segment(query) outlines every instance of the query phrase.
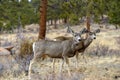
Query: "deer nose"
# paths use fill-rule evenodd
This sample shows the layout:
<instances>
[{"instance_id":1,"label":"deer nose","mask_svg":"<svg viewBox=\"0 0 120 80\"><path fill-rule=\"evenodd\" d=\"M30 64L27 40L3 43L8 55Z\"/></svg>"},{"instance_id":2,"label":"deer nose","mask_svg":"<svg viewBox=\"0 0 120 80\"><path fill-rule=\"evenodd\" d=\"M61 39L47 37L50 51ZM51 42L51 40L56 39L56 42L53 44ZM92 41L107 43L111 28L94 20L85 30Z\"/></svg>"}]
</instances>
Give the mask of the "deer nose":
<instances>
[{"instance_id":1,"label":"deer nose","mask_svg":"<svg viewBox=\"0 0 120 80\"><path fill-rule=\"evenodd\" d=\"M96 39L96 37L93 38Z\"/></svg>"},{"instance_id":2,"label":"deer nose","mask_svg":"<svg viewBox=\"0 0 120 80\"><path fill-rule=\"evenodd\" d=\"M81 41L81 39L77 40L80 41Z\"/></svg>"}]
</instances>

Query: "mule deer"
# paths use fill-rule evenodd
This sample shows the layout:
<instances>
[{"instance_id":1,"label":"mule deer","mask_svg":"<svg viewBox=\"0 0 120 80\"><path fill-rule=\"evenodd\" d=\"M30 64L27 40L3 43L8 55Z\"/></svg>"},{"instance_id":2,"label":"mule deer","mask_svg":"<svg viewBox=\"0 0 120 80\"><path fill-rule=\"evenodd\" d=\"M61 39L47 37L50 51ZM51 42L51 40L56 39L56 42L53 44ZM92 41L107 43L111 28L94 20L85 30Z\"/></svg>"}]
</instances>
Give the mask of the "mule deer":
<instances>
[{"instance_id":1,"label":"mule deer","mask_svg":"<svg viewBox=\"0 0 120 80\"><path fill-rule=\"evenodd\" d=\"M82 48L79 49L76 53L76 57L77 61L76 61L78 64L78 53L82 53L84 59L84 55L83 55L85 50L86 50L88 46L89 48L89 46L92 42L95 38L96 40L96 33L99 33L100 31L100 29L98 29L92 32L89 31L88 33L88 37L86 39L82 39L82 45L83 43L84 44ZM81 44L77 44L80 45L81 45Z\"/></svg>"},{"instance_id":2,"label":"mule deer","mask_svg":"<svg viewBox=\"0 0 120 80\"><path fill-rule=\"evenodd\" d=\"M89 34L88 37L89 38L83 39L82 40L78 45L78 46L82 46L82 49L81 47L77 50L75 54L76 54L76 66L77 68L78 60L78 56L79 54L77 53L81 53L84 54L84 52L88 46L92 43L93 39L96 39L96 33L99 33L100 31L100 29L98 29L92 32L90 32L86 30L86 32ZM58 37L57 37L53 40L58 41L62 41L67 40L72 38L73 37L68 37L60 36ZM83 56L84 58L84 55Z\"/></svg>"},{"instance_id":3,"label":"mule deer","mask_svg":"<svg viewBox=\"0 0 120 80\"><path fill-rule=\"evenodd\" d=\"M64 61L66 62L69 75L70 75L69 65L69 61L68 59L69 57L73 57L75 55L75 51L76 51L82 47L83 46L78 46L77 43L78 45L81 41L81 34L84 33L84 28L80 33L76 33L71 29L70 28L68 29L69 31L73 36L74 37L68 40L60 41L41 40L33 43L33 48L34 56L30 63L29 68L29 77L31 73L31 68L33 63L34 63L37 58L41 58L43 56L47 55L52 58L61 58L63 62L62 62L61 66L60 71L62 71L62 69Z\"/></svg>"}]
</instances>

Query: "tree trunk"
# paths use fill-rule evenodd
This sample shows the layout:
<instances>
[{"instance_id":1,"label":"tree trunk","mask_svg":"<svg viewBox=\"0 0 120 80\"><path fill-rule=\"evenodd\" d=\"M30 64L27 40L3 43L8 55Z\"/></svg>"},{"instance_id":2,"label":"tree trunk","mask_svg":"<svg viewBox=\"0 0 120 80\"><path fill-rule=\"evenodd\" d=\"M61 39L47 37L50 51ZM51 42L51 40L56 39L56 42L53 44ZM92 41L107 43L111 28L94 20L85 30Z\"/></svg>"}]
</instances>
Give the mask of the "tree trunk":
<instances>
[{"instance_id":1,"label":"tree trunk","mask_svg":"<svg viewBox=\"0 0 120 80\"><path fill-rule=\"evenodd\" d=\"M93 0L87 0L88 2L87 8L86 11L87 9L86 18L86 27L89 32L90 30L90 19L92 8L93 4ZM88 36L88 32L86 35L86 39Z\"/></svg>"},{"instance_id":2,"label":"tree trunk","mask_svg":"<svg viewBox=\"0 0 120 80\"><path fill-rule=\"evenodd\" d=\"M46 21L47 7L47 0L41 0L41 4L40 11L41 15L40 13L40 26L39 31L38 40L41 39L45 39L46 31Z\"/></svg>"},{"instance_id":3,"label":"tree trunk","mask_svg":"<svg viewBox=\"0 0 120 80\"><path fill-rule=\"evenodd\" d=\"M51 18L50 23L51 21L50 25L53 25L53 20Z\"/></svg>"},{"instance_id":4,"label":"tree trunk","mask_svg":"<svg viewBox=\"0 0 120 80\"><path fill-rule=\"evenodd\" d=\"M64 18L64 23L65 25L68 21L68 18L66 18L68 17Z\"/></svg>"},{"instance_id":5,"label":"tree trunk","mask_svg":"<svg viewBox=\"0 0 120 80\"><path fill-rule=\"evenodd\" d=\"M88 15L86 18L86 27L89 32L90 30L90 17ZM86 35L86 39L88 36L88 32Z\"/></svg>"},{"instance_id":6,"label":"tree trunk","mask_svg":"<svg viewBox=\"0 0 120 80\"><path fill-rule=\"evenodd\" d=\"M57 19L55 19L54 22L54 29L57 29Z\"/></svg>"},{"instance_id":7,"label":"tree trunk","mask_svg":"<svg viewBox=\"0 0 120 80\"><path fill-rule=\"evenodd\" d=\"M118 29L118 25L115 25L115 29Z\"/></svg>"}]
</instances>

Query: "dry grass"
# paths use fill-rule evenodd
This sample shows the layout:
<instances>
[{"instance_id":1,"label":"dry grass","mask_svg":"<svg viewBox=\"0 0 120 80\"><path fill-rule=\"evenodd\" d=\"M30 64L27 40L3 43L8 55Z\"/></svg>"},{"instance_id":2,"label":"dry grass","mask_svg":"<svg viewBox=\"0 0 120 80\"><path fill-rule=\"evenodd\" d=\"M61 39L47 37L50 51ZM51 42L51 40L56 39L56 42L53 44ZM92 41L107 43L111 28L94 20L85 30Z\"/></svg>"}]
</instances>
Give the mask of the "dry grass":
<instances>
[{"instance_id":1,"label":"dry grass","mask_svg":"<svg viewBox=\"0 0 120 80\"><path fill-rule=\"evenodd\" d=\"M86 56L87 63L85 63L85 59L81 58L80 54L79 57L79 66L76 70L75 65L75 58L70 58L70 67L72 74L71 76L68 76L66 68L66 66L65 64L63 70L62 74L59 73L59 69L61 62L61 60L57 60L57 61L55 65L55 71L53 74L52 66L52 62L49 58L43 61L35 62L37 63L33 65L33 71L32 80L119 80L120 78L120 45L119 41L120 34L120 30L109 30L111 31L105 30L105 32L101 32L101 33L96 36L98 36L96 40L93 41L93 42L88 48L85 53L86 53L85 58ZM27 41L26 38L21 45L21 50L20 50L23 55L28 54L26 53L31 53L31 44L32 44L31 40L36 39L37 39L37 37L36 33L30 33L24 34L26 33L22 34L26 37L27 37ZM10 75L5 77L0 77L0 80L27 80L28 77L24 75L26 74L24 72L19 75L15 76ZM63 33L66 31L61 29L62 30L58 30L58 32L54 30L55 31L51 31L51 33L48 33L47 36L50 39L52 39L58 36L66 35L67 36L71 36L66 33ZM10 34L12 35L6 34L5 34L1 35L2 41L6 40L4 39L9 39L12 43L16 42L16 34ZM116 40L117 37L117 42ZM31 37L33 38L30 38ZM117 55L114 55L115 54Z\"/></svg>"},{"instance_id":2,"label":"dry grass","mask_svg":"<svg viewBox=\"0 0 120 80\"><path fill-rule=\"evenodd\" d=\"M59 69L59 65L57 62L56 67L55 69L56 69L55 73L52 73L50 62L47 62L47 63L43 61L44 64L40 67L41 66L37 63L36 67L34 68L38 69L35 71L40 71L35 73L32 76L32 80L119 80L120 71L119 66L120 68L120 59L119 59L115 57L103 57L105 58L100 57L102 58L97 59L99 58L89 58L89 59L86 64L84 61L79 60L80 62L79 61L79 66L76 70L74 65L71 58L71 69L72 75L70 76L69 77L66 71L68 71L65 68L67 66L64 66L64 72L61 75L57 70ZM28 77L23 74L16 77L10 76L8 76L7 78L3 77L5 78L0 78L2 80L27 80Z\"/></svg>"},{"instance_id":3,"label":"dry grass","mask_svg":"<svg viewBox=\"0 0 120 80\"><path fill-rule=\"evenodd\" d=\"M25 56L30 54L31 55L33 53L32 48L33 41L32 43L30 40L26 39L22 41L20 45L20 56L24 57Z\"/></svg>"},{"instance_id":4,"label":"dry grass","mask_svg":"<svg viewBox=\"0 0 120 80\"><path fill-rule=\"evenodd\" d=\"M98 58L89 58L87 61L87 63L84 62L84 60L79 59L79 67L76 69L73 62L75 60L73 59L69 60L71 61L71 67L70 65L72 74L70 77L67 73L66 66L64 66L63 73L61 74L59 73L59 69L60 65L59 67L60 62L59 62L56 64L55 73L52 73L52 69L51 67L52 65L50 61L46 62L45 61L41 62L44 64L40 65L41 64L37 63L33 66L35 67L34 69L35 73L32 76L32 80L119 80L120 74L120 68L119 70L120 64L120 59L115 57L103 57L105 58L102 57ZM23 75L18 76L17 78L10 76L7 77L7 79L3 78L0 79L5 80L27 80L27 76L26 76L22 74Z\"/></svg>"}]
</instances>

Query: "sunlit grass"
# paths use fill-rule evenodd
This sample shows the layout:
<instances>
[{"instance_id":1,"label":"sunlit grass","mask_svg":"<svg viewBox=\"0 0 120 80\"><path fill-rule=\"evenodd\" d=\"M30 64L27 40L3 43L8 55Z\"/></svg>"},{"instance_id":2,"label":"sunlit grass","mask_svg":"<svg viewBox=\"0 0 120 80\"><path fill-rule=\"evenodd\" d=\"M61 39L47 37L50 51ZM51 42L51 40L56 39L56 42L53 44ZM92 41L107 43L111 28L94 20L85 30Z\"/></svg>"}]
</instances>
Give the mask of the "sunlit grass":
<instances>
[{"instance_id":1,"label":"sunlit grass","mask_svg":"<svg viewBox=\"0 0 120 80\"><path fill-rule=\"evenodd\" d=\"M109 30L111 31L106 30L106 32L101 32L101 33L97 35L97 39L93 41L93 42L88 48L85 53L86 53L85 56L86 57L84 60L79 54L79 60L78 67L76 70L75 65L75 58L70 58L70 69L72 73L71 77L70 75L69 77L67 73L66 65L64 65L62 75L59 73L60 65L62 61L63 60L59 59L56 61L54 73L53 74L52 65L52 60L49 58L45 59L44 61L40 60L40 61L35 63L33 66L33 73L32 80L68 80L112 80L119 79L120 73L120 59L118 55L111 55L116 51L117 54L120 54L119 52L120 50L119 46L120 44L117 42L115 37L119 37L120 35L120 30ZM24 51L28 48L26 47L32 48L30 47L32 43L30 42L30 43L28 42L34 40L33 41L37 40L37 38L38 34L34 33L23 33L23 34L25 37L26 38L24 42L23 40L23 46L21 43L21 50L23 54L31 53L31 50L30 53L28 49L28 51ZM27 80L28 76L27 75L26 77L24 72L17 76L16 77L9 74L8 76L4 77L3 78L1 75L0 80ZM3 34L0 36L2 40L3 43L6 40L13 43L13 45L16 41L16 34ZM54 31L50 33L46 34L47 38L52 39L58 36L63 36L65 35L70 36L66 33L63 33L64 32L64 29L62 33L61 32L62 30ZM95 49L98 51L102 50L101 51L100 56L97 55L93 52L94 50ZM102 53L111 53L110 56L102 55ZM101 49L99 50L97 50L96 46L97 47ZM87 63L85 63L85 59L86 59ZM108 46L108 50L107 48ZM105 48L107 49L104 49Z\"/></svg>"}]
</instances>

